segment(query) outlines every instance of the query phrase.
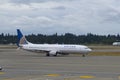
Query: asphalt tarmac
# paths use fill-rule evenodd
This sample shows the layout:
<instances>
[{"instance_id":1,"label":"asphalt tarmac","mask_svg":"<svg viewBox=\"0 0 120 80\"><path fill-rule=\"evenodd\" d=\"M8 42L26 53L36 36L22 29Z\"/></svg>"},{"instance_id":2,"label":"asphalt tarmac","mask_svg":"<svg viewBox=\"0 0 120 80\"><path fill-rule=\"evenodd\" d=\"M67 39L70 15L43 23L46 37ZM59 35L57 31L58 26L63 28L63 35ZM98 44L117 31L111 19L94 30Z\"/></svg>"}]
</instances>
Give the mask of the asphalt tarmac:
<instances>
[{"instance_id":1,"label":"asphalt tarmac","mask_svg":"<svg viewBox=\"0 0 120 80\"><path fill-rule=\"evenodd\" d=\"M39 54L22 50L10 49L0 49L0 66L4 67L2 71L0 71L0 80L120 80L120 56L93 56L81 57L81 55L73 55L73 54L65 56L50 57L46 57L45 54Z\"/></svg>"}]
</instances>

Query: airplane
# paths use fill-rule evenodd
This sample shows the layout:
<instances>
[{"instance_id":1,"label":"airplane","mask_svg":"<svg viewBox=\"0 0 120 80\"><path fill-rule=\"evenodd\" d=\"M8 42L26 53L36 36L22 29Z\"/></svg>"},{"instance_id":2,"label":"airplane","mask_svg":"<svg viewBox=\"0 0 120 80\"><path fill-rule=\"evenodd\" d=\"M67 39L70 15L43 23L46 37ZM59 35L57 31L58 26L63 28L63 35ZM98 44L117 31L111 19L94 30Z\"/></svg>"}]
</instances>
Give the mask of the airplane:
<instances>
[{"instance_id":1,"label":"airplane","mask_svg":"<svg viewBox=\"0 0 120 80\"><path fill-rule=\"evenodd\" d=\"M113 44L111 45L116 46L120 46L120 42L113 42Z\"/></svg>"},{"instance_id":2,"label":"airplane","mask_svg":"<svg viewBox=\"0 0 120 80\"><path fill-rule=\"evenodd\" d=\"M21 29L17 29L17 34L18 40L17 44L18 48L21 48L28 51L31 51L44 52L46 53L46 56L57 56L59 54L63 55L67 55L71 53L77 53L82 54L83 57L85 57L88 53L92 51L91 49L84 45L78 45L64 44L34 44L28 41L27 40L20 30Z\"/></svg>"}]
</instances>

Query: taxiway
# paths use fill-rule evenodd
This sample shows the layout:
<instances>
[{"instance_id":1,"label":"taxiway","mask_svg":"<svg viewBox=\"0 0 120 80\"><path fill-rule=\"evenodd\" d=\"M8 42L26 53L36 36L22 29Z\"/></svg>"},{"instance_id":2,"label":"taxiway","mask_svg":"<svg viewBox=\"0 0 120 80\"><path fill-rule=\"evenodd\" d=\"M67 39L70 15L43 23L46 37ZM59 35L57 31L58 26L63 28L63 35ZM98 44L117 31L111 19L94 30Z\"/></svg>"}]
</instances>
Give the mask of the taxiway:
<instances>
[{"instance_id":1,"label":"taxiway","mask_svg":"<svg viewBox=\"0 0 120 80\"><path fill-rule=\"evenodd\" d=\"M79 55L71 55L73 54L66 56L50 57L46 57L45 54L38 54L22 50L10 49L0 49L0 66L4 67L3 68L3 69L0 73L0 80L120 80L120 56L92 56L82 57Z\"/></svg>"}]
</instances>

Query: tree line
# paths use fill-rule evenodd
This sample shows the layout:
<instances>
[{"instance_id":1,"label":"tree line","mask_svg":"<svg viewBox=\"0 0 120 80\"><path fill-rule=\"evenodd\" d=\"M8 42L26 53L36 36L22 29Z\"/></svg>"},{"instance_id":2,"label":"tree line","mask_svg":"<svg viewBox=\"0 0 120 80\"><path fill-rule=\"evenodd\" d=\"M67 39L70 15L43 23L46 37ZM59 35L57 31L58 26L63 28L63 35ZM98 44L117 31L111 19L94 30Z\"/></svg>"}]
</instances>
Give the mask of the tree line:
<instances>
[{"instance_id":1,"label":"tree line","mask_svg":"<svg viewBox=\"0 0 120 80\"><path fill-rule=\"evenodd\" d=\"M67 33L63 35L58 35L57 33L52 35L35 34L31 34L26 36L27 40L30 40L28 41L33 43L40 44L46 43L53 44L88 44L86 45L95 44L100 44L103 45L101 44L110 45L115 41L119 41L120 40L120 36L119 34L117 35L98 35L90 33L89 33L85 35L76 35L71 33ZM17 35L13 35L1 33L0 36L0 44L16 44L17 40Z\"/></svg>"}]
</instances>

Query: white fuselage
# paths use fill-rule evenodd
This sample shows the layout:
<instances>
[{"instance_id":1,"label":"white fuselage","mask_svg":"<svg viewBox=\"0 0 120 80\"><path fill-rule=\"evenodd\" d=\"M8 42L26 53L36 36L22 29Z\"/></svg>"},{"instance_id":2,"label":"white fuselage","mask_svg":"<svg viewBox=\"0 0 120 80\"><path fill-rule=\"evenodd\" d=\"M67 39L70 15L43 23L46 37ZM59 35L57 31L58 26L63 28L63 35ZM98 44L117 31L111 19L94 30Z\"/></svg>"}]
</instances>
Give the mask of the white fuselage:
<instances>
[{"instance_id":1,"label":"white fuselage","mask_svg":"<svg viewBox=\"0 0 120 80\"><path fill-rule=\"evenodd\" d=\"M48 53L55 55L53 54L60 53L78 53L85 54L91 51L91 49L86 46L82 45L68 45L60 44L62 45L58 44L24 44L26 45L22 45L22 48L26 50L35 51L39 51L50 52Z\"/></svg>"}]
</instances>

